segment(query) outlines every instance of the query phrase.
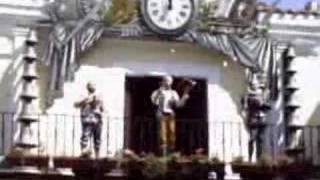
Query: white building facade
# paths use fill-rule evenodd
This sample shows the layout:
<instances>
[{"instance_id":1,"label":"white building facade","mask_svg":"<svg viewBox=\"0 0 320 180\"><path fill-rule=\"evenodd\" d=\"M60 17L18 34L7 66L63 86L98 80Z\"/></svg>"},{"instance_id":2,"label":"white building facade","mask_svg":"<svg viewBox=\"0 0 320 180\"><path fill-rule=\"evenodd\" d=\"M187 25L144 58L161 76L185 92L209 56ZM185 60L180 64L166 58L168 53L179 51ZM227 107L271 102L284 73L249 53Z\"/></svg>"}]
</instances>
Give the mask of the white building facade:
<instances>
[{"instance_id":1,"label":"white building facade","mask_svg":"<svg viewBox=\"0 0 320 180\"><path fill-rule=\"evenodd\" d=\"M96 82L98 91L103 95L107 112L104 121L102 140L101 156L111 156L121 149L130 147L128 138L136 135L129 132L127 117L129 100L126 85L130 78L151 78L169 74L179 78L184 77L199 79L204 83L205 90L201 91L206 102L203 111L207 127L207 148L209 157L217 156L228 162L239 156L248 157L247 144L249 137L242 114L241 99L247 89L246 69L231 58L219 52L205 49L194 44L182 42L170 42L157 39L126 39L103 36L97 43L80 57L81 64L75 75L74 81L65 83L63 97L55 99L54 104L48 108L45 104L50 73L48 67L44 64L39 63L37 69L39 75L38 88L39 99L36 104L40 121L34 129L38 134L39 147L36 151L42 155L57 156L78 156L80 152L80 138L81 128L78 110L74 109L73 104L85 91L85 84L89 81ZM23 71L23 57L26 39L31 29L37 29L39 38L38 58L44 57L48 34L47 24L38 25L36 20L48 20L49 18L43 11L46 1L42 0L34 1L1 1L0 3L0 21L3 25L0 31L0 87L2 91L0 95L0 110L4 112L2 128L8 130L8 135L3 135L1 139L2 144L5 148L4 153L9 153L12 146L18 138L19 130L17 122L11 123L21 109L19 97L22 91L21 78ZM299 112L299 122L303 125L319 125L318 115L320 111L318 107L319 103L318 86L316 75L318 71L318 33L319 14L303 14L273 13L270 20L271 27L267 34L281 43L291 43L296 47L297 55L295 66L297 67L297 78L300 87L299 96L301 108ZM274 153L281 152L285 136L280 131L283 127L282 106L282 99L274 105L274 111L268 116L279 130L276 141L271 140L266 142L268 146L267 151ZM314 146L307 155L317 157L313 160L319 163L318 146L311 142ZM318 131L312 131L315 138L311 141L318 142L320 135ZM279 60L282 52L279 44ZM267 131L268 135L274 132ZM147 98L151 94L145 94Z\"/></svg>"}]
</instances>

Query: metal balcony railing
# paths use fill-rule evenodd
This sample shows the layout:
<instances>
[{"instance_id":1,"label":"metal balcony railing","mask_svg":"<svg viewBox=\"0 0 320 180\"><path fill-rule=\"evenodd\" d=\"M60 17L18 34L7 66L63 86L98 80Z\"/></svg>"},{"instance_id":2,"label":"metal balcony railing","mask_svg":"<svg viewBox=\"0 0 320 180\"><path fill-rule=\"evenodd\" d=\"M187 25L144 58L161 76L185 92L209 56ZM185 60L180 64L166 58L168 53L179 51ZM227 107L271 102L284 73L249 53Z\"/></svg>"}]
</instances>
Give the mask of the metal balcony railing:
<instances>
[{"instance_id":1,"label":"metal balcony railing","mask_svg":"<svg viewBox=\"0 0 320 180\"><path fill-rule=\"evenodd\" d=\"M198 119L177 119L176 125L177 129L176 133L177 137L177 150L186 154L194 152L195 149L202 148L211 156L216 156L221 160L229 162L235 158L241 156L248 159L248 149L249 133L243 122L210 122ZM117 151L122 148L128 148L140 153L157 152L159 145L159 123L153 118L123 117L106 117L103 120L103 124L102 128L100 157L112 156ZM35 123L33 127L35 137L40 147L34 149L34 153L39 156L64 157L76 157L80 156L81 121L79 115L55 114L38 114L39 122ZM19 123L17 121L18 113L1 112L0 115L0 155L5 155L9 154L18 138ZM308 160L312 160L314 164L320 164L320 126L305 126L299 138L300 143L305 147L304 157ZM284 132L283 127L272 125L268 125L265 130L264 137L265 141L263 146L265 151L275 157L281 152L281 142L283 142Z\"/></svg>"}]
</instances>

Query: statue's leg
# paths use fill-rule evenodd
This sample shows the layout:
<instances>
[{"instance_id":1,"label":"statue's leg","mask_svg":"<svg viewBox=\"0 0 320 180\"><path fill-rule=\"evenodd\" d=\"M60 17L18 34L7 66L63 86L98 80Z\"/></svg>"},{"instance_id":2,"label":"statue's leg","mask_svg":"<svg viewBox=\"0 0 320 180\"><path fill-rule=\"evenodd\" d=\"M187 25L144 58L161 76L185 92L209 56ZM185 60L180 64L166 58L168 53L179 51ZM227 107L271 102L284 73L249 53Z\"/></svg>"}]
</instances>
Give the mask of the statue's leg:
<instances>
[{"instance_id":1,"label":"statue's leg","mask_svg":"<svg viewBox=\"0 0 320 180\"><path fill-rule=\"evenodd\" d=\"M162 116L160 119L160 127L161 145L162 153L164 156L167 155L168 141L167 135L168 131L167 133L168 120L167 116Z\"/></svg>"},{"instance_id":2,"label":"statue's leg","mask_svg":"<svg viewBox=\"0 0 320 180\"><path fill-rule=\"evenodd\" d=\"M82 123L82 133L80 141L81 149L81 155L84 156L88 156L90 155L89 140L92 130L92 126L88 123Z\"/></svg>"},{"instance_id":3,"label":"statue's leg","mask_svg":"<svg viewBox=\"0 0 320 180\"><path fill-rule=\"evenodd\" d=\"M255 148L256 134L256 132L257 134L256 129L252 129L254 128L250 129L250 134L249 145L248 149L249 153L249 161L251 162L254 160L252 159L253 157L254 150Z\"/></svg>"},{"instance_id":4,"label":"statue's leg","mask_svg":"<svg viewBox=\"0 0 320 180\"><path fill-rule=\"evenodd\" d=\"M263 131L262 129L258 129L257 132L257 138L256 143L257 141L257 148L256 146L257 150L257 158L260 158L263 153L263 142L264 144L263 139Z\"/></svg>"},{"instance_id":5,"label":"statue's leg","mask_svg":"<svg viewBox=\"0 0 320 180\"><path fill-rule=\"evenodd\" d=\"M101 137L102 123L99 122L95 124L94 127L93 137L94 139L94 143L95 157L98 158L99 158L100 147L101 141Z\"/></svg>"},{"instance_id":6,"label":"statue's leg","mask_svg":"<svg viewBox=\"0 0 320 180\"><path fill-rule=\"evenodd\" d=\"M174 151L175 150L176 136L176 121L174 116L169 116L168 123L169 127L168 129L169 145L170 151Z\"/></svg>"},{"instance_id":7,"label":"statue's leg","mask_svg":"<svg viewBox=\"0 0 320 180\"><path fill-rule=\"evenodd\" d=\"M249 146L248 149L249 157L249 161L252 162L253 153L254 149L254 140L250 137L249 143L248 146Z\"/></svg>"}]
</instances>

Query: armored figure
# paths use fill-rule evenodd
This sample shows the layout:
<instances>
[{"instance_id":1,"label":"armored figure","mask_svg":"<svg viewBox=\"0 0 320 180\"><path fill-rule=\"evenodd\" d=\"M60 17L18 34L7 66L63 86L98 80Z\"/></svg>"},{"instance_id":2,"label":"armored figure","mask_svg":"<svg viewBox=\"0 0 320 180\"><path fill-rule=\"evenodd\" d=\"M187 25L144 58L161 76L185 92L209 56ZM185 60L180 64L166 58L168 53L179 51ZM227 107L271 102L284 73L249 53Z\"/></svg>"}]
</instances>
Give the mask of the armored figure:
<instances>
[{"instance_id":1,"label":"armored figure","mask_svg":"<svg viewBox=\"0 0 320 180\"><path fill-rule=\"evenodd\" d=\"M95 157L98 158L99 154L101 139L102 117L104 111L102 99L96 94L96 89L94 84L90 82L87 85L87 87L88 95L84 98L81 100L75 103L75 108L80 108L81 114L82 133L81 138L81 150L82 156L87 157L91 155L91 151L89 145L89 141L91 137L93 137L94 145Z\"/></svg>"},{"instance_id":2,"label":"armored figure","mask_svg":"<svg viewBox=\"0 0 320 180\"><path fill-rule=\"evenodd\" d=\"M262 155L264 140L264 136L266 112L268 106L266 102L266 98L265 85L262 80L254 79L250 82L250 87L249 87L246 95L243 102L246 112L247 126L249 130L250 134L249 145L249 158L252 162L254 148L255 150L256 148L256 154L258 158Z\"/></svg>"}]
</instances>

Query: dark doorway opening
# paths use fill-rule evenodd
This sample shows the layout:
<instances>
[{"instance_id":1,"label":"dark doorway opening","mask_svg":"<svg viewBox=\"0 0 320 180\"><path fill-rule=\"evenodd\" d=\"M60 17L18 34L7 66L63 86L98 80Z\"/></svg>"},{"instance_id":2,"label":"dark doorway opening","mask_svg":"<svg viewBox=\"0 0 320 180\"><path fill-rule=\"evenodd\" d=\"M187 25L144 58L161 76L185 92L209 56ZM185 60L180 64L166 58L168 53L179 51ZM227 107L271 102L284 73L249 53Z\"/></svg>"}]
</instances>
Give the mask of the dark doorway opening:
<instances>
[{"instance_id":1,"label":"dark doorway opening","mask_svg":"<svg viewBox=\"0 0 320 180\"><path fill-rule=\"evenodd\" d=\"M145 77L126 77L126 95L125 102L126 106L125 110L126 114L125 130L126 128L125 143L126 147L138 153L146 152L147 153L159 153L159 123L155 117L156 107L151 102L150 97L153 91L158 88L162 77L148 76ZM203 148L207 153L208 145L207 104L207 83L205 79L195 78L191 78L197 82L197 84L190 94L190 98L184 107L176 110L176 133L177 139L176 146L176 150L184 154L190 154L199 148ZM177 83L186 77L174 77L173 89L176 89Z\"/></svg>"}]
</instances>

